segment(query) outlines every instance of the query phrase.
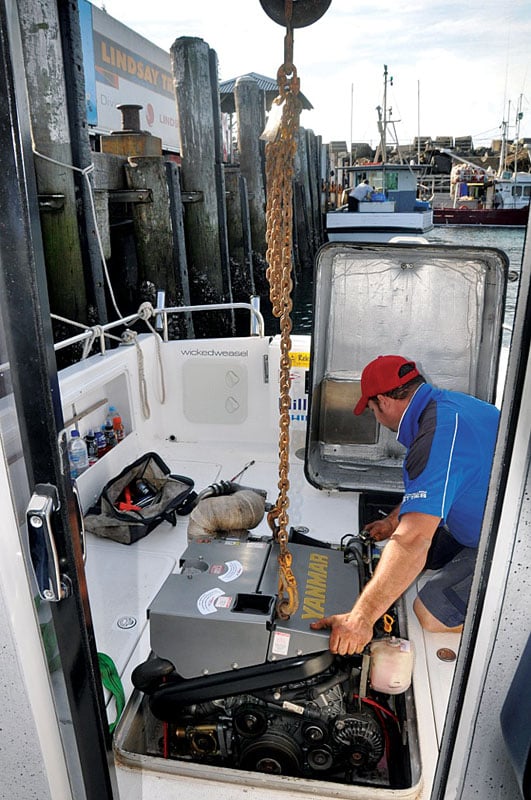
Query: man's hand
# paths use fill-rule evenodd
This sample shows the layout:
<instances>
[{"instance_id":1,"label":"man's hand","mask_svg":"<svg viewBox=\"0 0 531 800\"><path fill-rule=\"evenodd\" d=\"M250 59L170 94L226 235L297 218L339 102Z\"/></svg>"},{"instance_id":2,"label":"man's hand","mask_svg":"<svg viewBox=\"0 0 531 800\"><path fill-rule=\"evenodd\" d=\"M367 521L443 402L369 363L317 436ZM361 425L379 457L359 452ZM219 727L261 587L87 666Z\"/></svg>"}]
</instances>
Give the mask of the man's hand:
<instances>
[{"instance_id":1,"label":"man's hand","mask_svg":"<svg viewBox=\"0 0 531 800\"><path fill-rule=\"evenodd\" d=\"M329 646L330 652L342 655L349 655L362 652L365 646L373 638L373 625L352 612L325 617L309 626L315 630L327 628L331 629Z\"/></svg>"},{"instance_id":2,"label":"man's hand","mask_svg":"<svg viewBox=\"0 0 531 800\"><path fill-rule=\"evenodd\" d=\"M371 538L377 541L381 541L390 538L397 528L399 523L399 515L400 506L397 506L385 517L367 524L364 529L370 533Z\"/></svg>"},{"instance_id":3,"label":"man's hand","mask_svg":"<svg viewBox=\"0 0 531 800\"><path fill-rule=\"evenodd\" d=\"M371 538L377 541L389 539L396 529L397 525L393 519L387 516L386 518L369 523L363 528L370 533Z\"/></svg>"}]
</instances>

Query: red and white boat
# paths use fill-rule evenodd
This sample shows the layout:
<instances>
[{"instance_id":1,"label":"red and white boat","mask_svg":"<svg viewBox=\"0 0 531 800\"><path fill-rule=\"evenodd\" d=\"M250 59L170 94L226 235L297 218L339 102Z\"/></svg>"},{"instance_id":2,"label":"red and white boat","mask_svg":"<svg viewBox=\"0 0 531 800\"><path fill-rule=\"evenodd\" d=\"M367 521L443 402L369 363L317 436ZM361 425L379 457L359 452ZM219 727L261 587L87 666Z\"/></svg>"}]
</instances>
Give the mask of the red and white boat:
<instances>
[{"instance_id":1,"label":"red and white boat","mask_svg":"<svg viewBox=\"0 0 531 800\"><path fill-rule=\"evenodd\" d=\"M506 171L496 174L470 162L463 162L453 166L451 173L450 205L438 207L434 203L433 220L435 225L475 225L525 227L528 221L531 196L531 173Z\"/></svg>"}]
</instances>

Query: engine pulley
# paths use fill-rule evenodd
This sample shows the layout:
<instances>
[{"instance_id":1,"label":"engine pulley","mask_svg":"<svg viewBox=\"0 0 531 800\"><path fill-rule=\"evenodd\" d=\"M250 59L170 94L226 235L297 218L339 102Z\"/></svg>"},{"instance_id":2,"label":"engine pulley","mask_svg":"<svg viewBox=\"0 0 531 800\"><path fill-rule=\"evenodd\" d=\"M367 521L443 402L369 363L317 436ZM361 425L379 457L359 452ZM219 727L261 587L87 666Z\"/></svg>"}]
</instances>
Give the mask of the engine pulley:
<instances>
[{"instance_id":1,"label":"engine pulley","mask_svg":"<svg viewBox=\"0 0 531 800\"><path fill-rule=\"evenodd\" d=\"M297 742L287 733L277 730L269 730L264 736L251 740L242 747L239 766L242 769L272 774L296 776L300 775L302 763L302 752Z\"/></svg>"},{"instance_id":2,"label":"engine pulley","mask_svg":"<svg viewBox=\"0 0 531 800\"><path fill-rule=\"evenodd\" d=\"M359 712L337 718L334 723L332 733L334 740L345 748L345 752L352 767L359 769L372 768L377 764L384 752L384 739L382 731L376 719L370 714L366 712Z\"/></svg>"},{"instance_id":3,"label":"engine pulley","mask_svg":"<svg viewBox=\"0 0 531 800\"><path fill-rule=\"evenodd\" d=\"M318 20L327 10L332 0L293 0L293 10L291 22L291 27L296 28L309 26ZM260 4L268 16L277 23L286 27L285 0L260 0Z\"/></svg>"},{"instance_id":4,"label":"engine pulley","mask_svg":"<svg viewBox=\"0 0 531 800\"><path fill-rule=\"evenodd\" d=\"M234 714L234 726L238 733L244 736L260 736L267 730L267 718L263 709L253 704L247 703L240 706Z\"/></svg>"},{"instance_id":5,"label":"engine pulley","mask_svg":"<svg viewBox=\"0 0 531 800\"><path fill-rule=\"evenodd\" d=\"M330 747L324 744L323 746L309 750L307 756L308 764L310 768L318 772L327 771L333 767L334 761L333 753Z\"/></svg>"}]
</instances>

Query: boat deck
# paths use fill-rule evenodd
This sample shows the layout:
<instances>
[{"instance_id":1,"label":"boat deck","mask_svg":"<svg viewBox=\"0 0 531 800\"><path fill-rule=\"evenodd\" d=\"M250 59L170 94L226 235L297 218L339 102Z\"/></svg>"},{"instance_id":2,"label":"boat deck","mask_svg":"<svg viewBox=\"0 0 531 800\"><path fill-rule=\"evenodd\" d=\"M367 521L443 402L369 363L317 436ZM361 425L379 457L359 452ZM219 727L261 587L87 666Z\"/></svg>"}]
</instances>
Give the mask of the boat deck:
<instances>
[{"instance_id":1,"label":"boat deck","mask_svg":"<svg viewBox=\"0 0 531 800\"><path fill-rule=\"evenodd\" d=\"M179 559L187 544L188 517L180 517L175 528L165 522L134 545L126 546L88 534L87 551L87 573L98 650L109 654L115 662L128 698L132 695L131 673L136 665L146 659L150 651L146 609L168 575L178 569ZM418 720L418 733L421 747L423 782L429 785L435 766L438 745L442 734L446 705L454 672L454 661L441 661L437 654L442 650L457 653L460 637L455 634L430 634L422 631L411 609L417 587L412 586L405 598L408 637L414 644L416 656L413 682ZM277 457L275 448L174 444L167 442L156 449L172 471L192 477L198 490L217 480L231 478L252 458L255 462L245 473L245 485L267 489L269 501L276 499ZM303 473L303 462L295 455L290 464L290 524L308 526L310 535L325 541L338 542L343 535L358 530L355 498L349 493L332 493L319 491L308 484ZM160 795L160 775L152 783L143 766L143 800ZM270 534L265 518L256 529L256 533ZM113 700L108 697L108 718L112 722L115 713ZM179 763L171 762L175 772L180 773ZM130 778L127 769L121 778L127 782ZM112 602L109 602L109 587L112 587ZM159 769L155 762L154 773ZM194 780L201 776L194 773Z\"/></svg>"},{"instance_id":2,"label":"boat deck","mask_svg":"<svg viewBox=\"0 0 531 800\"><path fill-rule=\"evenodd\" d=\"M257 338L225 342L168 343L163 349L166 403L159 400L162 385L152 336L142 341L149 389L150 414L146 419L140 398L137 354L134 348L122 348L66 370L61 385L65 419L72 411L91 410L83 425L93 426L91 414L97 416L109 401L119 406L128 434L122 442L79 478L78 485L84 511L94 503L106 482L146 452L157 452L172 472L193 478L197 492L218 480L230 480L251 462L238 483L267 491L267 502L275 503L278 492L278 395L277 382L279 350L273 341ZM175 528L164 522L144 538L129 546L87 534L86 570L97 648L115 661L128 701L134 698L131 671L149 656L150 646L146 610L169 574L178 569L179 558L187 546L188 517L179 517ZM126 797L167 798L219 797L218 780L230 784L230 800L245 800L252 786L253 797L300 797L300 791L316 794L316 783L279 776L265 776L189 763L138 756L136 763L125 762L117 748L117 772L121 791ZM455 662L439 660L440 648L457 652L459 637L453 634L429 635L422 631L411 609L417 587L411 586L399 608L401 634L412 640L416 654L413 679L416 725L421 763L418 767L424 789L416 785L406 790L378 790L378 798L427 798L434 771ZM305 414L303 408L296 412L291 433L289 525L308 527L310 537L338 544L344 535L359 532L357 493L319 490L309 484L304 474ZM374 789L319 782L319 795L374 800ZM255 533L270 536L268 524L263 518ZM115 720L114 700L107 696L109 721ZM263 380L263 363L267 355L271 380ZM209 359L208 382L202 365ZM345 609L355 600L345 597ZM117 738L124 733L118 725ZM223 398L228 391L231 403Z\"/></svg>"}]
</instances>

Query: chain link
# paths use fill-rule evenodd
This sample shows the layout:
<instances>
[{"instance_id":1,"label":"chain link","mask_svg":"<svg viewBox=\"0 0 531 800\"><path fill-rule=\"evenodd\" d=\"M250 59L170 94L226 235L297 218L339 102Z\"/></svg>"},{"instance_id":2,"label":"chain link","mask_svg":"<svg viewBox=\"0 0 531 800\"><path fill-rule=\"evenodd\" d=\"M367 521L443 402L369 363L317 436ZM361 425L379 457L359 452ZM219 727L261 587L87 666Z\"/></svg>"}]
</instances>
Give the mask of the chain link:
<instances>
[{"instance_id":1,"label":"chain link","mask_svg":"<svg viewBox=\"0 0 531 800\"><path fill-rule=\"evenodd\" d=\"M291 351L292 271L293 189L294 159L297 147L296 137L301 105L298 97L299 81L292 59L293 39L291 29L292 0L286 0L286 13L287 31L285 45L285 62L279 69L277 75L279 95L274 102L282 107L282 115L276 138L266 144L267 213L267 269L266 274L270 287L270 297L273 315L280 320L280 407L279 430L279 493L275 507L267 517L275 538L279 544L279 586L277 606L277 615L285 620L298 609L298 593L296 580L291 568L292 556L288 549L289 501L290 387Z\"/></svg>"}]
</instances>

